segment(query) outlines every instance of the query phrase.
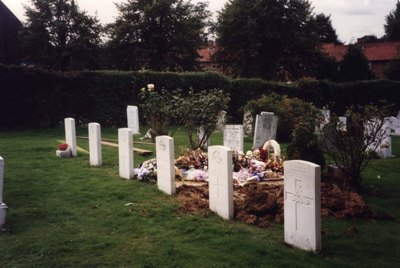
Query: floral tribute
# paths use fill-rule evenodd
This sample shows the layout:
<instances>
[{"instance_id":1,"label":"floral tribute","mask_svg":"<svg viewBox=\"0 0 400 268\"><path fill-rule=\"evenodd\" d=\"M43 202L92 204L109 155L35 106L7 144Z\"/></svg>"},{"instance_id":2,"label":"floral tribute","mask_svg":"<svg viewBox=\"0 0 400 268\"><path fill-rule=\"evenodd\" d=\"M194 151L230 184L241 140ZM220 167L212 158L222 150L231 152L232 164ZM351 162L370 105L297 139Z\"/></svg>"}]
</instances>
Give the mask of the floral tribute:
<instances>
[{"instance_id":1,"label":"floral tribute","mask_svg":"<svg viewBox=\"0 0 400 268\"><path fill-rule=\"evenodd\" d=\"M68 148L68 144L64 143L60 144L58 144L58 150L62 151L66 151Z\"/></svg>"},{"instance_id":2,"label":"floral tribute","mask_svg":"<svg viewBox=\"0 0 400 268\"><path fill-rule=\"evenodd\" d=\"M280 156L280 147L277 153L276 141L273 141L275 147L273 152L267 145L253 151L248 151L245 155L243 152L233 151L233 168L234 172L233 176L235 184L243 185L254 182L267 181L273 179L278 179L282 178L283 172L283 166L284 158ZM176 178L191 181L208 181L208 157L207 152L202 151L201 149L191 150L187 149L175 161ZM155 159L151 159L141 164L135 171L136 176L138 180L156 182L157 178L157 164Z\"/></svg>"}]
</instances>

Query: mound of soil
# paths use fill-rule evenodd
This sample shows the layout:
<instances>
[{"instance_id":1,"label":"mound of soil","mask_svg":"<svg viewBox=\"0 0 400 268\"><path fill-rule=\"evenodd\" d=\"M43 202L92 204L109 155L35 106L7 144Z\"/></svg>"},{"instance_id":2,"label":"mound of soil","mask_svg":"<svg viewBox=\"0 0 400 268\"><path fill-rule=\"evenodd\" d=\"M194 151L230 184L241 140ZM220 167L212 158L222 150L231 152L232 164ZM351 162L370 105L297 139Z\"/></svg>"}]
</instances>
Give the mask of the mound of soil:
<instances>
[{"instance_id":1,"label":"mound of soil","mask_svg":"<svg viewBox=\"0 0 400 268\"><path fill-rule=\"evenodd\" d=\"M257 183L247 185L243 187L238 186L234 186L234 210L235 219L250 225L255 225L264 228L268 227L272 223L283 223L283 212L283 185ZM356 192L345 191L332 184L322 183L321 190L321 215L323 219L332 216L339 219L348 218L369 218L373 215L362 197ZM209 203L208 184L199 186L189 185L183 185L177 188L177 197L180 205L177 213L200 213L206 215L210 214L209 207Z\"/></svg>"}]
</instances>

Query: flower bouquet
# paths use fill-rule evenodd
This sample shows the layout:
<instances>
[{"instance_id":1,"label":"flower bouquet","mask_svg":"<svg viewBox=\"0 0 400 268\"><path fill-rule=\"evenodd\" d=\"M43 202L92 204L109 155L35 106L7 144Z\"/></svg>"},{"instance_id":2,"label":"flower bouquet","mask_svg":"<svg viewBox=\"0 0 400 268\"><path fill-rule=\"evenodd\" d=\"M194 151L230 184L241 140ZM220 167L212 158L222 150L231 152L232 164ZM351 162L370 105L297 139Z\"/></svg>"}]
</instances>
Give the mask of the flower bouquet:
<instances>
[{"instance_id":1,"label":"flower bouquet","mask_svg":"<svg viewBox=\"0 0 400 268\"><path fill-rule=\"evenodd\" d=\"M71 157L71 150L69 148L68 144L64 143L62 144L58 144L58 150L56 152L56 156L62 158L66 158Z\"/></svg>"}]
</instances>

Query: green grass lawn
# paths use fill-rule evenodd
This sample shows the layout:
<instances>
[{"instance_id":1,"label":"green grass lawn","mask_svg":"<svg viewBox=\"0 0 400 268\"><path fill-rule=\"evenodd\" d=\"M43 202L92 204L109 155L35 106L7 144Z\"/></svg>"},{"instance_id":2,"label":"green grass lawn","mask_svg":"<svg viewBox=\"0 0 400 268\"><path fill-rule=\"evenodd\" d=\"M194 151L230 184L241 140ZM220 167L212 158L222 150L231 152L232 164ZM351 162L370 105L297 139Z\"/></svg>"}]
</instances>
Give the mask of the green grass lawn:
<instances>
[{"instance_id":1,"label":"green grass lawn","mask_svg":"<svg viewBox=\"0 0 400 268\"><path fill-rule=\"evenodd\" d=\"M103 166L99 168L89 167L89 156L80 152L77 158L61 159L54 156L58 139L63 139L63 129L0 132L0 154L5 160L4 200L9 207L7 214L7 230L0 234L0 267L221 267L397 267L400 263L400 230L398 221L355 220L324 220L322 224L323 234L323 251L317 255L292 248L283 243L283 225L274 225L266 230L232 221L225 221L214 215L207 217L199 215L177 215L175 211L178 205L176 199L165 195L158 191L156 186L132 180L125 180L118 177L118 153L117 148L103 146ZM365 186L375 185L382 193L381 197L367 197L368 202L374 209L384 211L400 219L400 157L384 160L374 160L363 174ZM175 136L176 155L187 143L183 131L179 130ZM103 129L103 138L117 139L117 129ZM400 156L400 139L393 139L393 153ZM78 145L88 150L88 141L78 139ZM213 137L213 144L222 143L221 133ZM135 154L135 166L146 159ZM245 149L251 148L251 138L245 138ZM87 135L87 129L78 129L78 135ZM153 146L139 146L155 151Z\"/></svg>"}]
</instances>

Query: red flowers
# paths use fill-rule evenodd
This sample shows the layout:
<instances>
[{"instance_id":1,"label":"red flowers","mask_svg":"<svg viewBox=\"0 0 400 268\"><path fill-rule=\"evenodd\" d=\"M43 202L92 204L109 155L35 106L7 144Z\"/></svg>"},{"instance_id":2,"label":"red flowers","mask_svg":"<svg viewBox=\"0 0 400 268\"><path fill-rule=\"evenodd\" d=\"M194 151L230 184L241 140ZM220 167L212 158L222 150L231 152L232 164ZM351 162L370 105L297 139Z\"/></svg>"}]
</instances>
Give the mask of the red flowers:
<instances>
[{"instance_id":1,"label":"red flowers","mask_svg":"<svg viewBox=\"0 0 400 268\"><path fill-rule=\"evenodd\" d=\"M64 144L59 144L58 147L59 150L64 151L68 149L68 144L62 143Z\"/></svg>"}]
</instances>

